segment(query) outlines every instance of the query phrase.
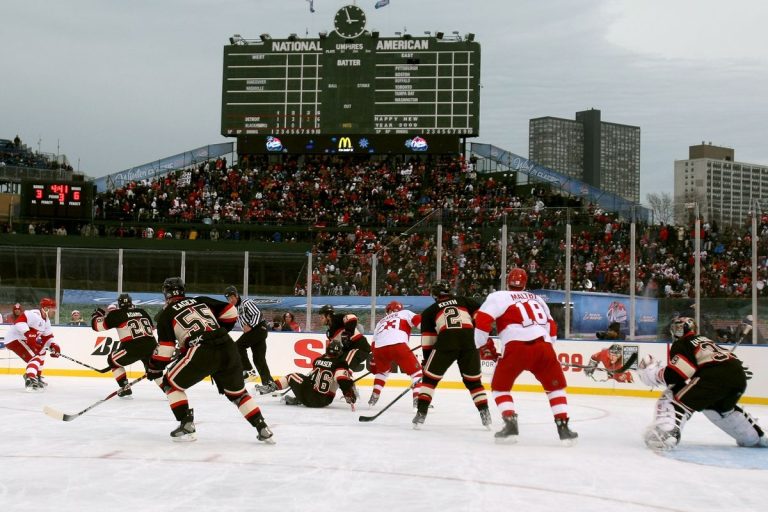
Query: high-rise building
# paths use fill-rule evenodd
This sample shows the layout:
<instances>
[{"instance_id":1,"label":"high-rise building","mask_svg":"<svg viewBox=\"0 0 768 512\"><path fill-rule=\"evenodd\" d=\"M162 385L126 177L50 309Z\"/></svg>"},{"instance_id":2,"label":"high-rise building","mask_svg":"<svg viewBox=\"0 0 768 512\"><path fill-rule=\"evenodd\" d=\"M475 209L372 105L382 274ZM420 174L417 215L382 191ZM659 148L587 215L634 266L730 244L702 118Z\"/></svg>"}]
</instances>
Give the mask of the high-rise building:
<instances>
[{"instance_id":1,"label":"high-rise building","mask_svg":"<svg viewBox=\"0 0 768 512\"><path fill-rule=\"evenodd\" d=\"M635 203L640 203L640 127L601 121L601 110L592 109L575 113L575 120L552 117L533 118L529 122L529 158L537 163L605 191L613 193Z\"/></svg>"},{"instance_id":2,"label":"high-rise building","mask_svg":"<svg viewBox=\"0 0 768 512\"><path fill-rule=\"evenodd\" d=\"M756 201L764 204L768 199L768 166L735 161L735 152L731 148L716 146L702 142L702 144L689 147L689 158L685 160L675 160L674 165L674 198L677 205L698 206L703 219L716 222L720 225L742 225L749 220L749 212L754 210Z\"/></svg>"}]
</instances>

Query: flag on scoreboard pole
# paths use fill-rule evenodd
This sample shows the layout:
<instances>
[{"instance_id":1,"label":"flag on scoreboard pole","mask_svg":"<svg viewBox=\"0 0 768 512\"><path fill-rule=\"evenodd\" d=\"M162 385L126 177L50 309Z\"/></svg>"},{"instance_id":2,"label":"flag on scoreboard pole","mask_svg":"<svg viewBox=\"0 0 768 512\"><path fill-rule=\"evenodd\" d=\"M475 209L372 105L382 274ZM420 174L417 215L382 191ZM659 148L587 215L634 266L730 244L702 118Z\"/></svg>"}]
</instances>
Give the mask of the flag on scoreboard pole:
<instances>
[{"instance_id":1,"label":"flag on scoreboard pole","mask_svg":"<svg viewBox=\"0 0 768 512\"><path fill-rule=\"evenodd\" d=\"M377 1L375 4L375 8L378 9L387 6L390 2L390 0L377 0Z\"/></svg>"},{"instance_id":2,"label":"flag on scoreboard pole","mask_svg":"<svg viewBox=\"0 0 768 512\"><path fill-rule=\"evenodd\" d=\"M311 13L313 13L315 12L313 4L314 0L307 0L307 1L309 4L309 9Z\"/></svg>"}]
</instances>

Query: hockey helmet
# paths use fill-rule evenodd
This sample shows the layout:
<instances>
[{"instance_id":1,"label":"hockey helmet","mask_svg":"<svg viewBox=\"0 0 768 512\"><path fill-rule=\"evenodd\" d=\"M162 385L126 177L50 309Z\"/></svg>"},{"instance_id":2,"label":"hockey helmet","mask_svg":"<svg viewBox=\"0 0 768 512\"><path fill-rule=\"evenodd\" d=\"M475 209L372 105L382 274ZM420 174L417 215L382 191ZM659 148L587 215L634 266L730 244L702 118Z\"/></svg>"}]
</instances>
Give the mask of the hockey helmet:
<instances>
[{"instance_id":1,"label":"hockey helmet","mask_svg":"<svg viewBox=\"0 0 768 512\"><path fill-rule=\"evenodd\" d=\"M334 307L332 305L326 304L320 308L319 313L321 316L332 315L335 313Z\"/></svg>"},{"instance_id":2,"label":"hockey helmet","mask_svg":"<svg viewBox=\"0 0 768 512\"><path fill-rule=\"evenodd\" d=\"M162 288L163 293L166 301L175 298L185 297L185 284L183 280L179 277L172 277L165 279Z\"/></svg>"},{"instance_id":3,"label":"hockey helmet","mask_svg":"<svg viewBox=\"0 0 768 512\"><path fill-rule=\"evenodd\" d=\"M431 295L436 299L440 297L444 297L452 295L451 286L449 281L445 280L440 280L434 282L431 287Z\"/></svg>"},{"instance_id":4,"label":"hockey helmet","mask_svg":"<svg viewBox=\"0 0 768 512\"><path fill-rule=\"evenodd\" d=\"M41 299L39 306L41 310L48 309L56 309L56 302L53 298L45 297Z\"/></svg>"},{"instance_id":5,"label":"hockey helmet","mask_svg":"<svg viewBox=\"0 0 768 512\"><path fill-rule=\"evenodd\" d=\"M392 301L387 304L385 311L388 313L398 312L402 310L403 310L403 304L397 301Z\"/></svg>"},{"instance_id":6,"label":"hockey helmet","mask_svg":"<svg viewBox=\"0 0 768 512\"><path fill-rule=\"evenodd\" d=\"M132 299L130 295L126 293L123 293L118 296L117 300L117 304L119 309L129 309L133 307Z\"/></svg>"},{"instance_id":7,"label":"hockey helmet","mask_svg":"<svg viewBox=\"0 0 768 512\"><path fill-rule=\"evenodd\" d=\"M671 322L670 327L670 333L674 341L675 340L684 336L692 332L694 333L698 330L694 319L689 317L678 317Z\"/></svg>"},{"instance_id":8,"label":"hockey helmet","mask_svg":"<svg viewBox=\"0 0 768 512\"><path fill-rule=\"evenodd\" d=\"M610 354L617 355L622 355L623 351L621 345L617 344L613 344L609 347L608 351Z\"/></svg>"},{"instance_id":9,"label":"hockey helmet","mask_svg":"<svg viewBox=\"0 0 768 512\"><path fill-rule=\"evenodd\" d=\"M518 267L511 269L507 277L507 285L510 290L516 291L520 291L525 289L527 282L528 277L526 271L522 268Z\"/></svg>"},{"instance_id":10,"label":"hockey helmet","mask_svg":"<svg viewBox=\"0 0 768 512\"><path fill-rule=\"evenodd\" d=\"M234 286L227 286L224 291L224 296L227 298L231 297L229 296L234 296L239 297L239 295L236 287Z\"/></svg>"},{"instance_id":11,"label":"hockey helmet","mask_svg":"<svg viewBox=\"0 0 768 512\"><path fill-rule=\"evenodd\" d=\"M327 354L332 356L337 357L341 355L343 351L343 346L341 341L337 340L331 340L328 345L327 350Z\"/></svg>"}]
</instances>

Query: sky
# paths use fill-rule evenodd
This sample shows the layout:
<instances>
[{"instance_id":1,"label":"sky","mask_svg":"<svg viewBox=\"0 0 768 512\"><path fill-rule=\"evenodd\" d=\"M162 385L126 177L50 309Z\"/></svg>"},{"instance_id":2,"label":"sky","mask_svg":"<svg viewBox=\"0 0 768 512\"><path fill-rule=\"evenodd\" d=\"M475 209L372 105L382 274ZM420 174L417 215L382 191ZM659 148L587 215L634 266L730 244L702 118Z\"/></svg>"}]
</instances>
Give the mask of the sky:
<instances>
[{"instance_id":1,"label":"sky","mask_svg":"<svg viewBox=\"0 0 768 512\"><path fill-rule=\"evenodd\" d=\"M765 509L768 462L765 448L741 448L698 412L687 423L676 451L656 453L646 448L641 436L653 417L655 399L569 394L570 427L580 435L575 446L562 446L543 392L514 392L520 431L517 444L496 444L492 433L502 428L499 412L492 403L492 432L485 430L466 390L438 387L425 423L419 431L410 428L414 413L409 399L400 400L373 421L361 424L357 417L377 414L403 390L389 382L375 408L367 408L370 387L361 385L357 412L338 399L324 409L287 406L272 396L255 397L274 434L275 445L257 443L254 432L231 404L205 381L189 389L188 396L195 413L196 443L171 443L168 432L177 427L165 398L153 384L142 381L134 387L133 400L109 399L70 422L54 420L41 412L44 405L74 415L115 390L113 379L47 376L49 386L44 393L24 393L21 375L0 375L0 463L5 470L0 485L0 508L13 512L89 512L109 509L174 512L205 511L312 511L421 512L428 510L446 512L520 510L529 512L617 510L623 512L757 512ZM747 405L746 409L765 423L768 406Z\"/></svg>"},{"instance_id":2,"label":"sky","mask_svg":"<svg viewBox=\"0 0 768 512\"><path fill-rule=\"evenodd\" d=\"M703 141L734 148L737 161L768 165L765 118L768 107L768 59L763 35L768 3L761 0L533 0L392 0L388 6L374 10L375 0L357 0L368 16L368 27L388 36L403 30L417 36L427 31L474 33L482 48L480 136L473 141L493 144L523 156L528 156L528 120L547 115L573 119L575 112L592 108L602 110L602 120L641 127L641 203L649 193L672 192L674 159L687 159L688 147ZM353 0L314 0L314 14L305 0L69 0L65 2L35 0L4 0L0 47L4 48L0 89L0 139L19 137L34 150L66 155L74 168L94 178L202 146L230 140L220 136L221 86L223 47L234 33L251 39L266 31L276 38L330 31L335 10Z\"/></svg>"}]
</instances>

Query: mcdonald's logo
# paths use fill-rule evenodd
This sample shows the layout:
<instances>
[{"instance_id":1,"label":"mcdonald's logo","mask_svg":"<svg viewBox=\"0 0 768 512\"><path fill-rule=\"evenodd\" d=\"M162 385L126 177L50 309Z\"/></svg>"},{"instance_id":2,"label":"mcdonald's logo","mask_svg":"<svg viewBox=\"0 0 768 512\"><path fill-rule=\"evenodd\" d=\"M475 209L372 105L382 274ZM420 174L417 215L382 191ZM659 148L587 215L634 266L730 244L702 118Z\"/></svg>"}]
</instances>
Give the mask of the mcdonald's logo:
<instances>
[{"instance_id":1,"label":"mcdonald's logo","mask_svg":"<svg viewBox=\"0 0 768 512\"><path fill-rule=\"evenodd\" d=\"M338 144L338 152L353 152L353 145L350 137L340 137Z\"/></svg>"}]
</instances>

